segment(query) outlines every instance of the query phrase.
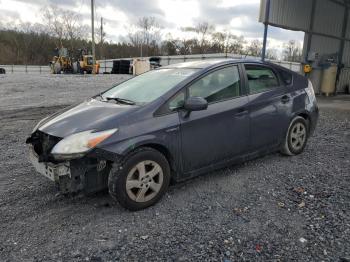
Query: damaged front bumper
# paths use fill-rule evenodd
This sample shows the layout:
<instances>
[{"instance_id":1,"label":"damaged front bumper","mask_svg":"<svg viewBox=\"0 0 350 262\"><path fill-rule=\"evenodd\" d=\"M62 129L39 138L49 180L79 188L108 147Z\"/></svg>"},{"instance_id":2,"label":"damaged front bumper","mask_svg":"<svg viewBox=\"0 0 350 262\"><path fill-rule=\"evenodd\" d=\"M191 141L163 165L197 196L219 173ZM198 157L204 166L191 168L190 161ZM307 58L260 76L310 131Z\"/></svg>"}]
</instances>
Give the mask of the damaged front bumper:
<instances>
[{"instance_id":1,"label":"damaged front bumper","mask_svg":"<svg viewBox=\"0 0 350 262\"><path fill-rule=\"evenodd\" d=\"M88 194L107 189L108 181L108 177L110 169L110 164L105 160L98 160L94 158L90 158L86 157L79 159L55 163L49 162L44 162L40 161L40 158L35 151L33 146L30 146L29 157L31 162L38 173L48 178L56 183L59 189L62 194L84 192L82 193Z\"/></svg>"},{"instance_id":2,"label":"damaged front bumper","mask_svg":"<svg viewBox=\"0 0 350 262\"><path fill-rule=\"evenodd\" d=\"M51 163L47 162L39 162L39 157L35 152L33 148L34 147L31 147L29 153L29 157L30 161L36 170L37 172L55 182L59 182L59 177L67 176L71 178L70 166L70 162L68 161L62 163L56 164Z\"/></svg>"}]
</instances>

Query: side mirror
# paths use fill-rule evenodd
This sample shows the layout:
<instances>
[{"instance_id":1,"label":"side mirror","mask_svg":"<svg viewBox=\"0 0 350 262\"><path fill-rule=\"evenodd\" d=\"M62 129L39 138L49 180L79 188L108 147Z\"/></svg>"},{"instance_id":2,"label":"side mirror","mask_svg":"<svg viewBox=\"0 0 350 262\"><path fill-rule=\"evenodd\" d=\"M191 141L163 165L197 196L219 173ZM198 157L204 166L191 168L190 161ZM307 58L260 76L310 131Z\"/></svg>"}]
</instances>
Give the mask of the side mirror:
<instances>
[{"instance_id":1,"label":"side mirror","mask_svg":"<svg viewBox=\"0 0 350 262\"><path fill-rule=\"evenodd\" d=\"M185 102L183 108L188 111L190 112L193 111L198 111L205 110L208 108L208 104L207 100L202 97L189 97Z\"/></svg>"}]
</instances>

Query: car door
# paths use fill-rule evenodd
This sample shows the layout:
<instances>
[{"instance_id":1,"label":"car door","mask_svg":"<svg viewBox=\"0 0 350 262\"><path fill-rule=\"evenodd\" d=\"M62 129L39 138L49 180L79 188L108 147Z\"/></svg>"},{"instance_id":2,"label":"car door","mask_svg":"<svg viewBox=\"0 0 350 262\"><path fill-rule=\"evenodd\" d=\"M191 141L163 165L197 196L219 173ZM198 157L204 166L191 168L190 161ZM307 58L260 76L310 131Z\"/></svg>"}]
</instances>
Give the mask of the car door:
<instances>
[{"instance_id":1,"label":"car door","mask_svg":"<svg viewBox=\"0 0 350 262\"><path fill-rule=\"evenodd\" d=\"M246 80L247 78L249 97L249 115L251 123L251 129L250 150L255 151L275 146L279 144L282 140L284 138L286 126L288 126L290 113L292 109L292 104L290 94L288 94L288 89L280 80L276 71L271 67L258 64L245 64Z\"/></svg>"},{"instance_id":2,"label":"car door","mask_svg":"<svg viewBox=\"0 0 350 262\"><path fill-rule=\"evenodd\" d=\"M197 96L205 98L208 102L208 109L201 111L194 111L189 113L182 111L179 112L181 137L181 144L182 160L184 173L194 171L229 159L238 154L244 153L247 149L249 138L249 115L246 107L248 102L247 96L242 96L242 84L239 67L236 65L230 65L210 72L187 87L187 96Z\"/></svg>"}]
</instances>

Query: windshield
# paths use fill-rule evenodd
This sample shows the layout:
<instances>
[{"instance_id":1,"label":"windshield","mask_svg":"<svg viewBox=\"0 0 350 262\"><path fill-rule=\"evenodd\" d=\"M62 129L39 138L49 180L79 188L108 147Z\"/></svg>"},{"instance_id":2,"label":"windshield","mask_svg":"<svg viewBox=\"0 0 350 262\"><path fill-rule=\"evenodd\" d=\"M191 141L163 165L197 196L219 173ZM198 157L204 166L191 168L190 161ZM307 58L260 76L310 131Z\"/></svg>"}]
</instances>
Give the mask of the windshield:
<instances>
[{"instance_id":1,"label":"windshield","mask_svg":"<svg viewBox=\"0 0 350 262\"><path fill-rule=\"evenodd\" d=\"M103 99L112 98L118 98L132 101L138 104L143 104L151 102L164 94L179 83L191 75L198 71L198 69L180 68L170 68L166 69L162 69L150 71L139 76L133 78L116 86L102 94Z\"/></svg>"},{"instance_id":2,"label":"windshield","mask_svg":"<svg viewBox=\"0 0 350 262\"><path fill-rule=\"evenodd\" d=\"M87 63L88 65L92 65L93 63L93 58L91 57L87 57Z\"/></svg>"}]
</instances>

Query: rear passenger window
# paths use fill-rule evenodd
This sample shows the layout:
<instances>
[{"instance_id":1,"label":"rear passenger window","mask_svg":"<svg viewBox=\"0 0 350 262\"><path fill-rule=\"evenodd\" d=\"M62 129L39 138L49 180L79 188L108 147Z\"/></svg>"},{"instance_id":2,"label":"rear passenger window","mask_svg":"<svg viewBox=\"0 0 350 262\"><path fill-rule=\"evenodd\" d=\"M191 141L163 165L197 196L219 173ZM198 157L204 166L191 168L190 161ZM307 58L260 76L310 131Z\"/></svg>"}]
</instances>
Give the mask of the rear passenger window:
<instances>
[{"instance_id":1,"label":"rear passenger window","mask_svg":"<svg viewBox=\"0 0 350 262\"><path fill-rule=\"evenodd\" d=\"M262 92L270 90L279 86L279 82L277 77L273 71L269 68L261 66L249 65L245 65L245 67L248 79L249 88L250 94L253 94Z\"/></svg>"}]
</instances>

